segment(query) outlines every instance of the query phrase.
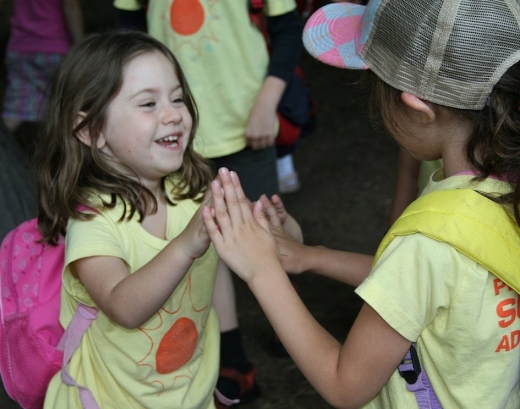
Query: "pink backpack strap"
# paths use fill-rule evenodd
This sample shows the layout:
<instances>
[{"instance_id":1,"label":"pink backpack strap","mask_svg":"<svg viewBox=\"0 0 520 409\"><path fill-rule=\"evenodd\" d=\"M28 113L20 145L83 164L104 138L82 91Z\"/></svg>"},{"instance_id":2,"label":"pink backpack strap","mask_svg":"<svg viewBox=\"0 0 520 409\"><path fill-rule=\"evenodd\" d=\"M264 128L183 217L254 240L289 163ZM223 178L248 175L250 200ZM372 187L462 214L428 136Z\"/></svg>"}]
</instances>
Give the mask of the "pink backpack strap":
<instances>
[{"instance_id":1,"label":"pink backpack strap","mask_svg":"<svg viewBox=\"0 0 520 409\"><path fill-rule=\"evenodd\" d=\"M74 378L68 373L67 366L75 350L79 347L82 337L91 324L98 316L98 310L80 303L72 319L58 345L57 349L64 351L64 355L61 372L61 381L67 385L73 386L78 388L80 400L84 409L99 409L92 392L87 388L78 384Z\"/></svg>"}]
</instances>

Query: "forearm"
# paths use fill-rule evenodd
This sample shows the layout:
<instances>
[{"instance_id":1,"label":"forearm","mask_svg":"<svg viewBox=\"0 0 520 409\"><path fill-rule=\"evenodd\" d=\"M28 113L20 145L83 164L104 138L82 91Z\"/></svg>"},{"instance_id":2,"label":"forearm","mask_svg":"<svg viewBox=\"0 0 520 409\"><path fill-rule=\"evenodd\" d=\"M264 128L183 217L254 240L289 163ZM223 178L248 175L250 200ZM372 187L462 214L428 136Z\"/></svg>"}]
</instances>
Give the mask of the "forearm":
<instances>
[{"instance_id":1,"label":"forearm","mask_svg":"<svg viewBox=\"0 0 520 409\"><path fill-rule=\"evenodd\" d=\"M82 10L79 4L78 0L63 0L63 8L66 21L68 29L73 39L74 43L76 43L83 37L85 32L83 15Z\"/></svg>"},{"instance_id":2,"label":"forearm","mask_svg":"<svg viewBox=\"0 0 520 409\"><path fill-rule=\"evenodd\" d=\"M302 253L302 260L304 264L304 270L328 277L355 287L361 284L370 272L373 261L373 256L364 254L330 249L322 246L307 246L306 251Z\"/></svg>"},{"instance_id":3,"label":"forearm","mask_svg":"<svg viewBox=\"0 0 520 409\"><path fill-rule=\"evenodd\" d=\"M338 371L342 344L323 328L305 306L288 279L286 274L281 271L276 274L265 275L250 284L250 288L287 351L306 378L325 400L332 404L337 401L337 391L341 390L344 396L347 387Z\"/></svg>"},{"instance_id":4,"label":"forearm","mask_svg":"<svg viewBox=\"0 0 520 409\"><path fill-rule=\"evenodd\" d=\"M256 105L260 105L272 111L273 115L276 114L277 108L284 92L286 87L286 82L279 78L274 76L267 76L256 99Z\"/></svg>"},{"instance_id":5,"label":"forearm","mask_svg":"<svg viewBox=\"0 0 520 409\"><path fill-rule=\"evenodd\" d=\"M174 238L167 246L145 265L132 273L128 272L128 267L121 259L114 257L92 257L81 259L72 264L73 272L77 274L91 297L98 307L102 311L116 323L127 328L136 328L143 324L155 314L165 303L177 287L194 261Z\"/></svg>"},{"instance_id":6,"label":"forearm","mask_svg":"<svg viewBox=\"0 0 520 409\"><path fill-rule=\"evenodd\" d=\"M122 281L114 290L114 297L120 315L126 317L126 322L135 328L143 324L155 314L166 302L184 277L193 263L193 259L189 257L176 246L173 240L169 245L148 263Z\"/></svg>"}]
</instances>

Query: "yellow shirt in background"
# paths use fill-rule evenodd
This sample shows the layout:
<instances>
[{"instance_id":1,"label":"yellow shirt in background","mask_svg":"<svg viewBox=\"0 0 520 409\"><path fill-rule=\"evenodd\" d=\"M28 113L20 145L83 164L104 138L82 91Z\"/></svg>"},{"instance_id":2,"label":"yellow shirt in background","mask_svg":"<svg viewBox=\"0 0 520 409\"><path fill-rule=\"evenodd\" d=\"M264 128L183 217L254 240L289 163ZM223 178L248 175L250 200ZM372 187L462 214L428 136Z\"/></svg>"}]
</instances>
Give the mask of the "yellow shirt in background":
<instances>
[{"instance_id":1,"label":"yellow shirt in background","mask_svg":"<svg viewBox=\"0 0 520 409\"><path fill-rule=\"evenodd\" d=\"M167 45L179 61L186 76L200 113L200 123L195 144L196 149L206 158L212 158L224 156L238 152L246 147L245 130L251 109L265 78L269 61L269 56L263 35L251 21L248 12L249 0L155 0L148 3L148 29L150 34ZM296 9L295 0L266 0L265 13L270 16L282 15ZM136 0L116 0L114 4L118 9L135 10L140 7ZM273 135L277 134L277 129L273 129Z\"/></svg>"}]
</instances>

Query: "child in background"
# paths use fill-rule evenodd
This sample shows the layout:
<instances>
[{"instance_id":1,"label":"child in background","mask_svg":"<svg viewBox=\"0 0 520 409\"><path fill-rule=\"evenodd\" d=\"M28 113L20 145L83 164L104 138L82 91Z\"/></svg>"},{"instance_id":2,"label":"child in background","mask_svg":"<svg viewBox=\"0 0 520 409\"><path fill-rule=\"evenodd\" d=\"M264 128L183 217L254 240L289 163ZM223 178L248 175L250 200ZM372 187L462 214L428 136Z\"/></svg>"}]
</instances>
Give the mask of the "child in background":
<instances>
[{"instance_id":1,"label":"child in background","mask_svg":"<svg viewBox=\"0 0 520 409\"><path fill-rule=\"evenodd\" d=\"M293 359L320 394L334 407L399 408L430 407L412 393L413 379L408 385L397 369L414 343L419 362L433 389L426 397L446 408L520 408L520 350L514 340L520 329L516 308L518 295L480 262L486 257L500 273L505 260L489 249L494 247L494 237L502 237L503 230L490 230L494 235L477 235L471 244L480 254L467 255L451 244L454 237L434 239L421 231L453 232L449 223L439 216L411 226L406 234L392 228L375 257L302 245L279 233L269 203L258 202L252 211L246 202L237 175L222 168L219 181L212 182L214 209L204 209L204 220L219 255L248 284ZM440 203L450 209L451 221L461 227L469 216L476 216L489 227L498 221L509 232L503 250L513 265L518 266L520 210L520 91L520 4L514 0L370 0L366 6L345 3L328 5L313 14L305 28L304 45L320 61L343 68L369 69L373 82L373 101L392 137L417 160L443 160L443 169L435 173L423 196L411 205L423 211L431 205L440 206L434 199L462 194L485 202L497 212L483 216L466 202ZM284 269L293 273L312 271L358 287L356 291L365 302L343 345L317 323L291 286ZM266 210L274 226L270 226L265 215ZM395 224L406 224L404 216Z\"/></svg>"},{"instance_id":2,"label":"child in background","mask_svg":"<svg viewBox=\"0 0 520 409\"><path fill-rule=\"evenodd\" d=\"M210 195L207 189L212 173L207 162L194 151L193 144L197 122L197 111L181 67L172 54L163 44L144 33L118 32L91 35L74 48L65 59L53 83L41 138L37 151L39 207L39 226L46 241L51 245L66 228L65 260L60 321L66 328L79 302L99 309L99 315L86 332L70 363L70 374L81 385L89 389L100 407L123 408L214 408L214 390L218 374L219 350L218 318L211 305L218 258L212 247L201 216L200 203L209 203ZM65 385L57 374L50 382L44 408L81 408L78 390Z\"/></svg>"},{"instance_id":3,"label":"child in background","mask_svg":"<svg viewBox=\"0 0 520 409\"><path fill-rule=\"evenodd\" d=\"M10 34L6 49L7 86L4 98L2 118L6 126L11 132L15 132L23 122L39 122L43 114L42 103L47 86L72 45L80 40L84 34L84 26L83 15L78 0L15 0L13 14L10 20Z\"/></svg>"}]
</instances>

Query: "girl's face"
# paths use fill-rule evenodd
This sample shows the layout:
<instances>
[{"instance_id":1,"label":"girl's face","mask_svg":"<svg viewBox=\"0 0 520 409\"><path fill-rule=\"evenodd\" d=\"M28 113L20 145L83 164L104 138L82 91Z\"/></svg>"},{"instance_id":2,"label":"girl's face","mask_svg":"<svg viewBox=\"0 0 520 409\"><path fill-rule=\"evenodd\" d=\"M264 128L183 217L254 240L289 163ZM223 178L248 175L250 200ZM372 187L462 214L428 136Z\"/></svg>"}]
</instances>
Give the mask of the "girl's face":
<instances>
[{"instance_id":1,"label":"girl's face","mask_svg":"<svg viewBox=\"0 0 520 409\"><path fill-rule=\"evenodd\" d=\"M177 170L182 166L184 153L188 144L192 127L192 118L184 102L183 92L171 61L159 52L148 52L137 56L128 62L124 70L121 90L110 103L107 110L107 121L98 141L98 147L114 161L113 165L122 171L126 171L129 166L145 186L152 188L165 176Z\"/></svg>"}]
</instances>

